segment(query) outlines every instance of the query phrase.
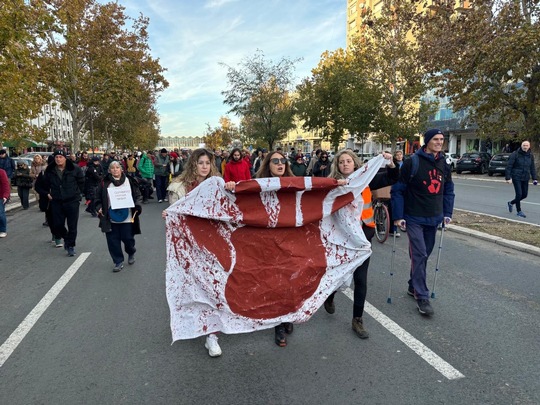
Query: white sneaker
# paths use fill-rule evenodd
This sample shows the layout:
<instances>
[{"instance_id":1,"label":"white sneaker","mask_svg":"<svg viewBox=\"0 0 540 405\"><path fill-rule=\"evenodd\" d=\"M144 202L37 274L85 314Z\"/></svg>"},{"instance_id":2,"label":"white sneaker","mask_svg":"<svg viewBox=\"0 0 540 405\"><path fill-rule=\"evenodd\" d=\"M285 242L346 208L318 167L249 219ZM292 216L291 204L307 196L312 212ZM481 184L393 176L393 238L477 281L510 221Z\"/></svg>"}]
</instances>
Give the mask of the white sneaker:
<instances>
[{"instance_id":1,"label":"white sneaker","mask_svg":"<svg viewBox=\"0 0 540 405\"><path fill-rule=\"evenodd\" d=\"M0 238L4 238L8 235L7 234L6 232L0 232Z\"/></svg>"},{"instance_id":2,"label":"white sneaker","mask_svg":"<svg viewBox=\"0 0 540 405\"><path fill-rule=\"evenodd\" d=\"M222 351L218 343L218 339L217 335L213 334L209 334L206 339L205 346L205 347L209 352L209 356L212 357L216 357L221 356L222 352Z\"/></svg>"}]
</instances>

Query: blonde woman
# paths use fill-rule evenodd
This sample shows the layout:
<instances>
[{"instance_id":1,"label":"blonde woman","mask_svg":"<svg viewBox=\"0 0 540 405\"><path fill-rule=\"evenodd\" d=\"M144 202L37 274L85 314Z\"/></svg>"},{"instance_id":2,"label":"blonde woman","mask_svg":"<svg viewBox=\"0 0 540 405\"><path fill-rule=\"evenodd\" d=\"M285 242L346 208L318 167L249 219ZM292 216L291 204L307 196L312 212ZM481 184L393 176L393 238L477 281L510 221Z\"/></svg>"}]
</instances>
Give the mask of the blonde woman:
<instances>
[{"instance_id":1,"label":"blonde woman","mask_svg":"<svg viewBox=\"0 0 540 405\"><path fill-rule=\"evenodd\" d=\"M37 202L39 199L39 195L35 189L35 183L38 176L45 171L47 165L41 155L35 155L32 162L30 169L30 176L32 179L32 184L33 192Z\"/></svg>"}]
</instances>

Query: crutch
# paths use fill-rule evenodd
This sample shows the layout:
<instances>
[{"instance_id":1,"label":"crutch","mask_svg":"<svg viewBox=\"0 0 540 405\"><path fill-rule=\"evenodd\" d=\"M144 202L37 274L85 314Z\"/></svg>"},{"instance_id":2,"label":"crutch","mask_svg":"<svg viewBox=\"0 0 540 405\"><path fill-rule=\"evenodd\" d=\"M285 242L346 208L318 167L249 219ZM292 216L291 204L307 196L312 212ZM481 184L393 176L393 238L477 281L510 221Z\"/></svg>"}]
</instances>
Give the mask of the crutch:
<instances>
[{"instance_id":1,"label":"crutch","mask_svg":"<svg viewBox=\"0 0 540 405\"><path fill-rule=\"evenodd\" d=\"M392 290L392 284L393 278L394 266L396 247L396 236L397 228L394 224L393 227L393 234L392 255L391 260L390 279L390 283L387 301L387 303L391 304L392 302L391 296Z\"/></svg>"},{"instance_id":2,"label":"crutch","mask_svg":"<svg viewBox=\"0 0 540 405\"><path fill-rule=\"evenodd\" d=\"M437 257L435 273L434 282L431 295L431 298L435 299L435 292L437 277L437 275L439 271L440 258L442 249L443 240L445 229L445 221L443 220L441 231L440 243L439 244Z\"/></svg>"}]
</instances>

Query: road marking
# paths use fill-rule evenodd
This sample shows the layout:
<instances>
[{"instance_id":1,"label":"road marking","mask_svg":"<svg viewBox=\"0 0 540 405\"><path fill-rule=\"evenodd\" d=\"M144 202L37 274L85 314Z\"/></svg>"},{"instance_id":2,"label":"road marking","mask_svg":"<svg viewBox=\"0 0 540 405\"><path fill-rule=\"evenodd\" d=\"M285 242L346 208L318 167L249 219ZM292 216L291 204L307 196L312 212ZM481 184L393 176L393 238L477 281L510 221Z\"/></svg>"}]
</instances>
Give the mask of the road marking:
<instances>
[{"instance_id":1,"label":"road marking","mask_svg":"<svg viewBox=\"0 0 540 405\"><path fill-rule=\"evenodd\" d=\"M473 184L469 184L463 183L454 182L454 185L467 186L473 187L476 188L488 188L493 189L497 187L489 186L485 186Z\"/></svg>"},{"instance_id":2,"label":"road marking","mask_svg":"<svg viewBox=\"0 0 540 405\"><path fill-rule=\"evenodd\" d=\"M536 205L540 205L540 203L529 202L527 201L522 200L521 203L522 204L527 204Z\"/></svg>"},{"instance_id":3,"label":"road marking","mask_svg":"<svg viewBox=\"0 0 540 405\"><path fill-rule=\"evenodd\" d=\"M438 371L445 377L450 380L464 378L465 376L422 343L381 312L367 301L365 303L365 311L378 322L418 355L424 360ZM349 288L343 292L353 301L354 294L352 290Z\"/></svg>"},{"instance_id":4,"label":"road marking","mask_svg":"<svg viewBox=\"0 0 540 405\"><path fill-rule=\"evenodd\" d=\"M80 254L76 260L60 278L26 317L16 329L0 347L0 369L39 319L78 270L89 256L91 252L85 252Z\"/></svg>"}]
</instances>

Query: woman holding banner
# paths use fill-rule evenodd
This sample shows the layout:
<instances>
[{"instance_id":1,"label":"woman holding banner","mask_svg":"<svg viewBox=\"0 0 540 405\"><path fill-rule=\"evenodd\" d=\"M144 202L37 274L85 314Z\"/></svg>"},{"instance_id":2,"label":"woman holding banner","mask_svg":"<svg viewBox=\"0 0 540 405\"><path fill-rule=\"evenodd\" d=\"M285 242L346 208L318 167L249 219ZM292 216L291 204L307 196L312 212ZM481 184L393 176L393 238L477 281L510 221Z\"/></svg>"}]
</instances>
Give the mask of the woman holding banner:
<instances>
[{"instance_id":1,"label":"woman holding banner","mask_svg":"<svg viewBox=\"0 0 540 405\"><path fill-rule=\"evenodd\" d=\"M215 155L206 149L201 148L193 151L189 158L182 172L179 176L173 178L167 189L168 191L169 201L171 205L183 197L197 187L204 181L211 177L216 176L221 177L219 172L215 164ZM218 337L216 333L211 333L206 336L205 347L208 351L210 357L217 357L221 356L222 352L218 342ZM229 182L224 186L229 190L234 190L235 182ZM161 215L165 219L168 211L164 210Z\"/></svg>"},{"instance_id":2,"label":"woman holding banner","mask_svg":"<svg viewBox=\"0 0 540 405\"><path fill-rule=\"evenodd\" d=\"M390 153L383 153L384 158L390 161L385 170L378 173L362 193L363 203L363 210L359 223L369 243L375 234L375 225L373 215L371 190L382 188L393 184L398 180L399 174L399 168L395 164ZM360 339L364 339L369 337L369 332L363 327L363 315L367 289L367 276L370 259L369 256L354 272L353 276L354 282L353 316L352 323L352 329ZM329 177L337 179L345 179L361 166L361 162L355 153L349 150L343 150L337 153L332 163ZM324 304L325 310L330 314L335 313L334 292L327 299Z\"/></svg>"},{"instance_id":3,"label":"woman holding banner","mask_svg":"<svg viewBox=\"0 0 540 405\"><path fill-rule=\"evenodd\" d=\"M135 264L135 235L141 233L139 217L142 211L141 203L142 197L136 181L131 177L126 177L123 172L122 165L117 161L113 161L109 166L109 172L98 188L95 204L100 221L99 226L106 236L108 249L114 264L113 272L120 272L124 265L124 254L121 245L123 241L125 251L128 255L128 265Z\"/></svg>"}]
</instances>

